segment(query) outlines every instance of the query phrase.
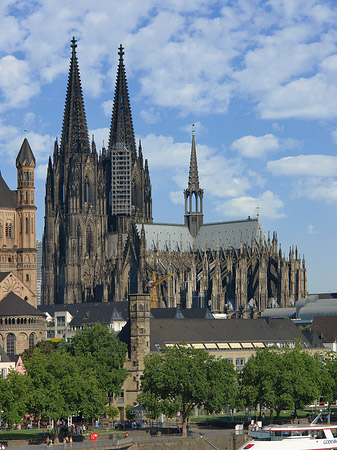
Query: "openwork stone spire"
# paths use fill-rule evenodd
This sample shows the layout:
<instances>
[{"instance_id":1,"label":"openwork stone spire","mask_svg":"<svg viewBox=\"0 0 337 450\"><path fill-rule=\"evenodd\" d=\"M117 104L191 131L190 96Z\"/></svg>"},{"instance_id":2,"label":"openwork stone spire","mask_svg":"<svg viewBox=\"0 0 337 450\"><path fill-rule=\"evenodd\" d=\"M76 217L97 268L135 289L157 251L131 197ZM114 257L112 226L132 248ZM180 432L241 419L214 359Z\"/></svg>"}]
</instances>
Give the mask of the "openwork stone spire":
<instances>
[{"instance_id":1,"label":"openwork stone spire","mask_svg":"<svg viewBox=\"0 0 337 450\"><path fill-rule=\"evenodd\" d=\"M123 143L131 152L131 155L133 162L136 158L136 149L134 133L129 96L126 76L124 62L123 58L124 52L122 45L120 45L118 55L119 53L119 63L117 73L113 108L110 131L109 142L109 148L110 152L114 145Z\"/></svg>"},{"instance_id":2,"label":"openwork stone spire","mask_svg":"<svg viewBox=\"0 0 337 450\"><path fill-rule=\"evenodd\" d=\"M78 63L76 53L77 42L74 37L71 42L72 54L70 65L66 98L64 113L60 152L66 154L89 152L90 150L87 125L81 84Z\"/></svg>"},{"instance_id":3,"label":"openwork stone spire","mask_svg":"<svg viewBox=\"0 0 337 450\"><path fill-rule=\"evenodd\" d=\"M192 132L192 145L191 152L190 165L189 172L188 189L192 191L197 191L200 189L199 186L199 181L198 170L197 159L195 141L195 131L193 127Z\"/></svg>"},{"instance_id":4,"label":"openwork stone spire","mask_svg":"<svg viewBox=\"0 0 337 450\"><path fill-rule=\"evenodd\" d=\"M193 124L192 135L192 142L190 164L188 186L188 188L184 190L185 208L185 224L188 225L190 233L194 237L196 237L203 222L203 191L201 188L200 190L199 181L197 159L195 141L195 133L194 126Z\"/></svg>"}]
</instances>

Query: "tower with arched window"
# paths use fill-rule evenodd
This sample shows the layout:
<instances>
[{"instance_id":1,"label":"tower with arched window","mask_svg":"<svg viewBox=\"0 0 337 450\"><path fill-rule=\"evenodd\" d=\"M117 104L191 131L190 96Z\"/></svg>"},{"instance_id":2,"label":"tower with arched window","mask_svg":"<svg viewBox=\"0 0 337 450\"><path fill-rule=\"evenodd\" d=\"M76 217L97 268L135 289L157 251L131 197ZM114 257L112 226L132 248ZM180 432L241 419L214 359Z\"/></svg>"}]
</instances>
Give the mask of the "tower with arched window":
<instances>
[{"instance_id":1,"label":"tower with arched window","mask_svg":"<svg viewBox=\"0 0 337 450\"><path fill-rule=\"evenodd\" d=\"M28 302L35 306L37 303L36 295L37 271L36 231L35 227L36 221L35 216L36 212L35 199L35 186L34 175L36 164L35 158L28 141L25 137L16 158L17 178L17 190L11 190L0 173L0 269L1 283L6 277L6 283L14 281L6 276L12 273L16 278L16 285L22 283L19 294L22 298L27 297ZM0 296L0 301L4 296L4 292Z\"/></svg>"}]
</instances>

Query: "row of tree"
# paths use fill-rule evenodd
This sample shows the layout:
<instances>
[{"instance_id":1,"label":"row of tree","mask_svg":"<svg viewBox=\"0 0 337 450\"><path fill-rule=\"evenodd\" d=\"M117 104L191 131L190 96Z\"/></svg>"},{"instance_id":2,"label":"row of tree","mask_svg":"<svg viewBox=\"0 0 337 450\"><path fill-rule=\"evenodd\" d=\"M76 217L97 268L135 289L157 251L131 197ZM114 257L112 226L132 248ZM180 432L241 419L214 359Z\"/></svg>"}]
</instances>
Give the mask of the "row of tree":
<instances>
[{"instance_id":1,"label":"row of tree","mask_svg":"<svg viewBox=\"0 0 337 450\"><path fill-rule=\"evenodd\" d=\"M42 418L49 418L55 421L73 415L81 414L85 418L97 418L105 412L106 405L110 403L114 394L119 394L123 383L127 376L127 372L124 366L127 349L125 344L119 342L115 334L110 332L109 328L102 324L98 324L91 328L86 328L77 333L70 343L62 342L56 345L46 341L35 347L24 352L23 357L26 374L22 375L14 371L10 372L6 379L0 379L0 406L2 411L2 419L10 424L19 423L26 413L36 416L35 420Z\"/></svg>"},{"instance_id":2,"label":"row of tree","mask_svg":"<svg viewBox=\"0 0 337 450\"><path fill-rule=\"evenodd\" d=\"M325 401L331 403L337 399L337 358L334 353L312 355L299 346L294 349L278 350L260 349L249 360L241 372L237 373L231 363L223 359L218 359L210 355L204 350L193 349L181 345L173 348L165 349L159 354L149 354L145 360L145 369L142 382L142 392L138 398L139 402L144 408L149 416L154 418L162 414L172 417L180 412L183 422L183 429L193 408L202 408L209 413L218 413L228 408L269 408L271 420L275 411L278 418L282 410L293 410L295 414L301 409L324 396Z\"/></svg>"},{"instance_id":3,"label":"row of tree","mask_svg":"<svg viewBox=\"0 0 337 450\"><path fill-rule=\"evenodd\" d=\"M283 351L262 349L249 359L242 371L238 373L227 359L218 359L202 349L194 349L182 344L146 356L140 394L138 400L151 418L157 418L161 413L173 418L179 412L184 425L195 407L210 413L218 413L229 408L268 408L272 417L275 412L278 417L282 410L297 410L322 397L330 403L337 399L337 359L335 354L317 354L313 356L300 347ZM10 424L17 423L28 413L38 418L50 418L55 421L80 412L83 418L97 418L111 408L113 397L120 394L123 383L128 375L124 365L126 358L127 348L106 325L98 324L93 327L80 330L70 343L62 342L56 344L45 342L25 352L23 358L26 375L11 371L6 379L0 379L0 404L3 419Z\"/></svg>"}]
</instances>

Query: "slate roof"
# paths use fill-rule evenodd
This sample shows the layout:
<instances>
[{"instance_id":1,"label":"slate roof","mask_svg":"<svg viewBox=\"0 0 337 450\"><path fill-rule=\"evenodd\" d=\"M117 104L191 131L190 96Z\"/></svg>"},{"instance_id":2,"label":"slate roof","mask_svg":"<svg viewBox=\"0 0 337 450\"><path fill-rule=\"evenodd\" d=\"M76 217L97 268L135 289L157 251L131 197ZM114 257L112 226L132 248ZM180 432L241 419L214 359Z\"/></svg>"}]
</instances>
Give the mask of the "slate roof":
<instances>
[{"instance_id":1,"label":"slate roof","mask_svg":"<svg viewBox=\"0 0 337 450\"><path fill-rule=\"evenodd\" d=\"M70 326L79 325L89 324L93 324L97 322L106 323L108 324L118 320L123 321L127 321L127 313L125 310L125 305L116 305L116 303L128 303L126 302L114 302L114 304L104 303L98 304L94 307L82 308L78 311L76 313L70 323Z\"/></svg>"},{"instance_id":2,"label":"slate roof","mask_svg":"<svg viewBox=\"0 0 337 450\"><path fill-rule=\"evenodd\" d=\"M15 191L10 190L8 186L4 180L1 173L0 174L0 208L15 208L18 206L17 197L17 193L16 189Z\"/></svg>"},{"instance_id":3,"label":"slate roof","mask_svg":"<svg viewBox=\"0 0 337 450\"><path fill-rule=\"evenodd\" d=\"M237 342L263 342L268 343L297 341L300 340L310 347L310 343L292 321L287 319L253 319L219 320L189 319L182 320L176 319L151 319L150 347L152 351L158 351L157 345L161 347L168 343L177 343L181 342L194 343Z\"/></svg>"},{"instance_id":4,"label":"slate roof","mask_svg":"<svg viewBox=\"0 0 337 450\"><path fill-rule=\"evenodd\" d=\"M151 318L162 319L194 319L200 318L203 319L214 319L214 318L210 311L206 308L199 308L181 309L177 307L175 308L151 308Z\"/></svg>"},{"instance_id":5,"label":"slate roof","mask_svg":"<svg viewBox=\"0 0 337 450\"><path fill-rule=\"evenodd\" d=\"M7 354L4 350L3 347L0 346L0 361L3 362L11 362L12 360Z\"/></svg>"},{"instance_id":6,"label":"slate roof","mask_svg":"<svg viewBox=\"0 0 337 450\"><path fill-rule=\"evenodd\" d=\"M90 323L101 322L110 323L114 320L128 320L128 301L122 301L120 302L99 302L89 303L67 304L41 305L38 307L40 311L46 312L53 317L55 312L60 311L67 311L74 317L69 325L80 325L84 323Z\"/></svg>"},{"instance_id":7,"label":"slate roof","mask_svg":"<svg viewBox=\"0 0 337 450\"><path fill-rule=\"evenodd\" d=\"M187 225L173 224L144 224L144 228L146 241L147 250L152 250L154 249L168 251L170 246L172 251L190 251L194 248L204 250L207 242L207 248L216 250L218 243L220 248L227 249L230 247L240 249L240 242L242 237L243 244L250 247L252 238L255 240L255 244L259 245L261 235L264 242L265 240L265 235L259 222L255 219L249 219L245 220L207 224L202 225L195 239L190 233ZM140 236L142 224L136 224L137 230Z\"/></svg>"},{"instance_id":8,"label":"slate roof","mask_svg":"<svg viewBox=\"0 0 337 450\"><path fill-rule=\"evenodd\" d=\"M16 159L16 167L21 167L23 166L25 162L27 162L29 166L33 166L34 167L36 166L36 162L35 158L28 141L26 137L23 142L18 155Z\"/></svg>"},{"instance_id":9,"label":"slate roof","mask_svg":"<svg viewBox=\"0 0 337 450\"><path fill-rule=\"evenodd\" d=\"M8 275L12 272L0 272L0 284Z\"/></svg>"},{"instance_id":10,"label":"slate roof","mask_svg":"<svg viewBox=\"0 0 337 450\"><path fill-rule=\"evenodd\" d=\"M10 292L0 303L0 316L27 315L44 316L44 314L36 308L24 300L13 292Z\"/></svg>"},{"instance_id":11,"label":"slate roof","mask_svg":"<svg viewBox=\"0 0 337 450\"><path fill-rule=\"evenodd\" d=\"M323 343L332 343L336 342L337 332L337 316L318 316L320 317L315 317L311 325L311 329L314 334L320 338Z\"/></svg>"}]
</instances>

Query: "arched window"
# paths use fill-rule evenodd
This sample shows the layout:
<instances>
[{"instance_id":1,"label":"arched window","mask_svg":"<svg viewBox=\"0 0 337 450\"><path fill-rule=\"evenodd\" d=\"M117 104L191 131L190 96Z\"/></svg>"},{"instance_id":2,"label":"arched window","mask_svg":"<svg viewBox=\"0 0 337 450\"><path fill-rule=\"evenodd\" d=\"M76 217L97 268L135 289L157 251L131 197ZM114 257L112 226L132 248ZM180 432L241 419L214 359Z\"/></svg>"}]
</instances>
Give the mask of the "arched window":
<instances>
[{"instance_id":1,"label":"arched window","mask_svg":"<svg viewBox=\"0 0 337 450\"><path fill-rule=\"evenodd\" d=\"M143 309L143 304L139 304L139 311L141 311L142 313Z\"/></svg>"},{"instance_id":2,"label":"arched window","mask_svg":"<svg viewBox=\"0 0 337 450\"><path fill-rule=\"evenodd\" d=\"M29 231L29 222L28 218L25 219L26 227L26 233L30 232Z\"/></svg>"},{"instance_id":3,"label":"arched window","mask_svg":"<svg viewBox=\"0 0 337 450\"><path fill-rule=\"evenodd\" d=\"M29 274L26 274L26 281L30 282L29 281Z\"/></svg>"},{"instance_id":4,"label":"arched window","mask_svg":"<svg viewBox=\"0 0 337 450\"><path fill-rule=\"evenodd\" d=\"M93 247L93 239L91 227L92 226L88 225L86 231L86 253L90 255L92 253Z\"/></svg>"},{"instance_id":5,"label":"arched window","mask_svg":"<svg viewBox=\"0 0 337 450\"><path fill-rule=\"evenodd\" d=\"M29 336L29 348L30 348L34 347L36 339L35 336L34 332L33 334L32 332Z\"/></svg>"},{"instance_id":6,"label":"arched window","mask_svg":"<svg viewBox=\"0 0 337 450\"><path fill-rule=\"evenodd\" d=\"M11 333L7 335L7 349L6 353L11 355L15 354L15 335L12 333Z\"/></svg>"},{"instance_id":7,"label":"arched window","mask_svg":"<svg viewBox=\"0 0 337 450\"><path fill-rule=\"evenodd\" d=\"M3 229L1 221L0 222L0 238L4 237L3 236Z\"/></svg>"}]
</instances>

